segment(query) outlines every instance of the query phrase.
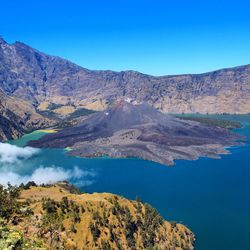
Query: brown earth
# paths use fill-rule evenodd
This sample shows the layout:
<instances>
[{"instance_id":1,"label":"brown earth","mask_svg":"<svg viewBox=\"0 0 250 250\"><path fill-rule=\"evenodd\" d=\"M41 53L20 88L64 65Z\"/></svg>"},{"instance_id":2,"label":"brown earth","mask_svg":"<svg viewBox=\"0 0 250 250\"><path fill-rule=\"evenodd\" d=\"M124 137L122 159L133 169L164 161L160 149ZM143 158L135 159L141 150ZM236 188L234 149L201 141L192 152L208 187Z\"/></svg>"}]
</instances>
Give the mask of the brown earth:
<instances>
[{"instance_id":1,"label":"brown earth","mask_svg":"<svg viewBox=\"0 0 250 250\"><path fill-rule=\"evenodd\" d=\"M21 211L32 211L29 216L17 215L14 220L19 222L15 226L10 224L12 229L19 230L27 237L35 242L41 241L44 247L60 247L64 246L67 249L94 249L145 249L150 246L150 249L178 250L185 249L193 249L194 241L194 234L185 226L178 223L171 223L162 219L160 215L150 206L139 201L131 201L116 195L107 193L77 194L70 193L66 187L69 184L59 183L54 185L45 187L31 187L21 192L20 201L29 206ZM51 238L46 226L43 224L46 213L44 205L48 199L54 203L57 208L57 212L60 217L60 227L56 229L54 233L56 236L51 245ZM98 231L98 237L94 238L93 227L96 227ZM78 219L75 222L76 214ZM131 234L128 230L132 230Z\"/></svg>"}]
</instances>

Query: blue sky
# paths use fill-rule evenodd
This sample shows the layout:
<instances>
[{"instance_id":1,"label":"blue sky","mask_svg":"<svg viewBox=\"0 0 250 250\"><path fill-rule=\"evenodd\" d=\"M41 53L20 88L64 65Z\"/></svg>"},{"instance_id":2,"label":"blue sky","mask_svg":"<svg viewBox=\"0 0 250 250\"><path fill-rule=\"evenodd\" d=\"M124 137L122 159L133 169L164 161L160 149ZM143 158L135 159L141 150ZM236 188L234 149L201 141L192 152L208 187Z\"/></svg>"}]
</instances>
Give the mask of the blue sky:
<instances>
[{"instance_id":1,"label":"blue sky","mask_svg":"<svg viewBox=\"0 0 250 250\"><path fill-rule=\"evenodd\" d=\"M31 0L13 1L1 1L0 22L0 33L7 41L11 43L17 40L28 44L46 53L63 57L89 69L136 70L145 73L157 75L188 73L199 73L221 68L236 66L250 63L250 1L210 0L205 1L191 0L155 1L129 0L67 0Z\"/></svg>"}]
</instances>

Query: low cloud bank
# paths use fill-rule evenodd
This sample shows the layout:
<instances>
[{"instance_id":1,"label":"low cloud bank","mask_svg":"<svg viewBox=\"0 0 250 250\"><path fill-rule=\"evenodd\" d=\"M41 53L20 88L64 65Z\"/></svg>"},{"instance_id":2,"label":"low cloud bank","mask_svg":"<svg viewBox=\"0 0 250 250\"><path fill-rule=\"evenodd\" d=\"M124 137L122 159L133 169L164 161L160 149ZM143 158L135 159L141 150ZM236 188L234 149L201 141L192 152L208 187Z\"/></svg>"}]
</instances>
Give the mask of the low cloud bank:
<instances>
[{"instance_id":1,"label":"low cloud bank","mask_svg":"<svg viewBox=\"0 0 250 250\"><path fill-rule=\"evenodd\" d=\"M41 166L37 168L30 174L24 174L24 175L17 173L20 166L25 165L25 161L40 152L40 150L35 148L29 147L24 147L24 148L9 144L0 142L0 184L5 185L9 183L13 185L19 185L22 183L26 183L30 181L34 181L37 185L46 184L51 184L55 183L59 181L69 180L73 183L76 183L80 186L87 186L93 184L93 178L96 174L92 171L83 170L77 166L69 169L65 169L61 167L56 166L52 166L48 167Z\"/></svg>"},{"instance_id":2,"label":"low cloud bank","mask_svg":"<svg viewBox=\"0 0 250 250\"><path fill-rule=\"evenodd\" d=\"M83 186L91 185L92 181L85 178L94 177L96 173L89 171L85 171L76 166L72 169L68 170L66 170L60 167L51 166L53 167L40 167L34 170L34 172L30 175L25 175L23 176L12 171L1 170L0 175L0 184L5 185L9 183L13 185L19 185L22 183L26 183L30 181L34 181L35 183L39 185L44 184L52 184L58 182L58 181L71 180L75 181Z\"/></svg>"},{"instance_id":3,"label":"low cloud bank","mask_svg":"<svg viewBox=\"0 0 250 250\"><path fill-rule=\"evenodd\" d=\"M17 146L5 143L0 143L0 163L11 164L16 163L23 159L27 159L34 155L39 153L39 149L34 148L30 147L23 147L25 148L17 147Z\"/></svg>"}]
</instances>

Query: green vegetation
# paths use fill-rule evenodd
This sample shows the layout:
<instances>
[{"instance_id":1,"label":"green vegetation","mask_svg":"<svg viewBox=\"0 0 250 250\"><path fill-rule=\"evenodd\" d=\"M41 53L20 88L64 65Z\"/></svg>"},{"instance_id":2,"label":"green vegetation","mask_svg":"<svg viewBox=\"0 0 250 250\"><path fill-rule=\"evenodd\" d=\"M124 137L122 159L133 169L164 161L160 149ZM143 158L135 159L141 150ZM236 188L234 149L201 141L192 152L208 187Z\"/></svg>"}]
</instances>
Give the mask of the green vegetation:
<instances>
[{"instance_id":1,"label":"green vegetation","mask_svg":"<svg viewBox=\"0 0 250 250\"><path fill-rule=\"evenodd\" d=\"M62 223L62 219L57 212L57 211L50 207L49 211L48 209L45 215L43 215L42 221L42 225L40 233L40 235L45 235L43 234L49 233L49 241L50 249L54 249L52 248L57 245L59 240L59 230L61 227Z\"/></svg>"},{"instance_id":2,"label":"green vegetation","mask_svg":"<svg viewBox=\"0 0 250 250\"><path fill-rule=\"evenodd\" d=\"M31 239L24 238L23 232L11 227L18 225L21 217L26 218L34 213L29 209L28 205L29 201L28 200L23 202L19 201L18 200L21 191L24 187L18 187L9 185L6 187L0 185L0 249L9 250L21 250L44 249L46 248L42 248L43 245L41 241L36 239L31 238Z\"/></svg>"},{"instance_id":3,"label":"green vegetation","mask_svg":"<svg viewBox=\"0 0 250 250\"><path fill-rule=\"evenodd\" d=\"M9 250L14 249L19 250L24 249L24 241L22 235L19 231L9 229L8 227L4 226L0 226L0 249L4 249Z\"/></svg>"},{"instance_id":4,"label":"green vegetation","mask_svg":"<svg viewBox=\"0 0 250 250\"><path fill-rule=\"evenodd\" d=\"M91 110L83 108L78 108L80 109L77 109L66 118L72 120L70 119L74 119L82 116L86 116L91 114L95 112L94 110Z\"/></svg>"},{"instance_id":5,"label":"green vegetation","mask_svg":"<svg viewBox=\"0 0 250 250\"><path fill-rule=\"evenodd\" d=\"M199 122L203 124L205 124L209 126L213 126L227 129L231 130L232 129L239 128L241 127L241 123L236 121L225 120L223 119L219 119L208 117L191 116L187 116L177 115L175 116L177 117L184 120L189 120Z\"/></svg>"},{"instance_id":6,"label":"green vegetation","mask_svg":"<svg viewBox=\"0 0 250 250\"><path fill-rule=\"evenodd\" d=\"M91 223L89 227L93 237L94 242L96 242L97 241L99 237L101 232L100 231L98 227L95 223Z\"/></svg>"},{"instance_id":7,"label":"green vegetation","mask_svg":"<svg viewBox=\"0 0 250 250\"><path fill-rule=\"evenodd\" d=\"M83 108L79 108L74 111L63 118L59 115L53 112L54 109L62 107L64 105L50 104L49 109L43 111L37 110L37 114L38 113L43 116L53 120L57 121L57 123L54 127L59 129L63 128L72 127L72 126L77 124L77 119L83 116L87 116L95 112L94 110L91 110Z\"/></svg>"},{"instance_id":8,"label":"green vegetation","mask_svg":"<svg viewBox=\"0 0 250 250\"><path fill-rule=\"evenodd\" d=\"M38 239L28 238L24 238L23 233L22 231L10 228L9 226L1 226L0 224L0 249L7 250L37 250L37 249L41 250L45 250L49 249L45 247L42 241Z\"/></svg>"},{"instance_id":9,"label":"green vegetation","mask_svg":"<svg viewBox=\"0 0 250 250\"><path fill-rule=\"evenodd\" d=\"M82 116L86 116L95 112L95 111L83 108L77 108L74 104L70 103L69 103L65 105L61 104L53 103L49 103L48 108L47 106L46 110L41 110L37 109L36 112L45 117L49 119L55 120L59 122L58 123L56 126L58 128L62 128L69 127L73 125L74 125L74 119L76 119ZM71 106L76 110L69 114L65 117L61 117L60 114L58 114L55 112L56 110L65 106Z\"/></svg>"},{"instance_id":10,"label":"green vegetation","mask_svg":"<svg viewBox=\"0 0 250 250\"><path fill-rule=\"evenodd\" d=\"M75 234L77 233L76 223L78 225L81 221L81 215L86 211L73 201L68 199L67 197L62 197L62 200L60 202L53 200L49 198L43 199L42 203L42 207L44 212L42 218L42 225L40 233L42 235L46 235L46 233L49 233L50 244L50 249L54 249L54 247L59 245L59 242L63 242L63 245L65 240L61 238L60 234L66 230L63 221L70 219L70 224L68 232Z\"/></svg>"},{"instance_id":11,"label":"green vegetation","mask_svg":"<svg viewBox=\"0 0 250 250\"><path fill-rule=\"evenodd\" d=\"M47 108L47 110L54 110L64 106L65 105L53 103L50 103Z\"/></svg>"},{"instance_id":12,"label":"green vegetation","mask_svg":"<svg viewBox=\"0 0 250 250\"><path fill-rule=\"evenodd\" d=\"M60 121L56 126L56 128L60 128L60 129L64 128L71 127L77 124L77 119L83 116L86 116L91 114L95 112L96 111L86 109L84 108L79 108L70 114L65 118Z\"/></svg>"},{"instance_id":13,"label":"green vegetation","mask_svg":"<svg viewBox=\"0 0 250 250\"><path fill-rule=\"evenodd\" d=\"M14 214L19 212L20 208L20 204L17 200L20 194L20 188L13 186L9 185L6 188L1 185L0 186L0 218L2 218L7 221L11 219L11 218Z\"/></svg>"},{"instance_id":14,"label":"green vegetation","mask_svg":"<svg viewBox=\"0 0 250 250\"><path fill-rule=\"evenodd\" d=\"M52 111L48 110L43 111L37 110L36 111L37 113L49 119L50 119L58 121L60 120L59 116Z\"/></svg>"},{"instance_id":15,"label":"green vegetation","mask_svg":"<svg viewBox=\"0 0 250 250\"><path fill-rule=\"evenodd\" d=\"M142 243L144 248L152 247L157 244L156 240L157 236L161 234L160 229L162 229L164 222L163 218L161 217L155 209L148 204L143 204L138 197L133 204L134 208L136 209L135 214L137 216L133 216L130 209L126 206L121 206L116 196L112 199L108 200L114 205L111 210L113 215L117 216L125 229L125 233L127 244L130 249L137 249L137 239L140 238L142 239ZM119 240L119 235L113 235L111 239L115 242ZM112 231L113 227L109 230Z\"/></svg>"},{"instance_id":16,"label":"green vegetation","mask_svg":"<svg viewBox=\"0 0 250 250\"><path fill-rule=\"evenodd\" d=\"M164 222L163 218L161 217L155 209L148 204L145 204L145 219L143 225L142 223L143 233L143 245L145 248L152 247L155 245L155 240L157 232L160 226L162 226Z\"/></svg>"},{"instance_id":17,"label":"green vegetation","mask_svg":"<svg viewBox=\"0 0 250 250\"><path fill-rule=\"evenodd\" d=\"M0 249L13 250L54 249L67 249L71 250L90 249L101 249L108 250L115 249L119 250L126 249L157 249L157 246L163 246L163 249L175 249L176 246L181 246L181 249L192 249L193 241L193 235L188 229L179 224L171 224L163 220L156 210L149 205L142 203L138 197L134 202L115 195L109 194L78 194L79 191L67 182L63 182L52 185L47 185L37 186L34 182L30 182L25 185L18 187L9 186L5 187L0 186Z\"/></svg>"}]
</instances>

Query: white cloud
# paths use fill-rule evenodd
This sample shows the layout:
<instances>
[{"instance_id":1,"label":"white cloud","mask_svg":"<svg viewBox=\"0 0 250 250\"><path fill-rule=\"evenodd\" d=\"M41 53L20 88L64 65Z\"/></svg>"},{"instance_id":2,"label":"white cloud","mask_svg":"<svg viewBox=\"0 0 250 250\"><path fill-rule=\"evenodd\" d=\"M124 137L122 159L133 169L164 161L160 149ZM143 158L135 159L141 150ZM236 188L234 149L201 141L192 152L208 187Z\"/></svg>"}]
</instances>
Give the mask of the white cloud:
<instances>
[{"instance_id":1,"label":"white cloud","mask_svg":"<svg viewBox=\"0 0 250 250\"><path fill-rule=\"evenodd\" d=\"M89 177L94 177L95 173L88 171L84 171L78 167L76 165L73 169L69 170L66 170L60 167L50 166L52 167L40 167L34 170L34 172L30 175L25 175L23 176L12 171L6 171L6 169L1 171L0 174L0 184L5 185L9 183L13 185L19 185L22 183L26 183L30 181L34 181L37 185L44 184L51 184L60 181L72 179L70 180L78 180L76 181L82 183L86 186L87 185L93 184L91 180L87 180L84 178Z\"/></svg>"},{"instance_id":2,"label":"white cloud","mask_svg":"<svg viewBox=\"0 0 250 250\"><path fill-rule=\"evenodd\" d=\"M0 184L5 185L9 183L13 185L19 185L22 183L26 183L30 181L34 181L37 185L44 184L50 184L55 183L59 181L69 180L74 183L77 183L82 186L87 186L92 184L92 179L96 174L92 171L87 171L83 170L77 166L72 169L65 169L57 166L53 166L47 167L41 166L35 169L32 173L23 175L18 173L18 168L24 165L26 160L39 153L40 151L39 149L28 147L21 148L14 145L9 144L0 142Z\"/></svg>"},{"instance_id":3,"label":"white cloud","mask_svg":"<svg viewBox=\"0 0 250 250\"><path fill-rule=\"evenodd\" d=\"M17 147L17 146L5 143L0 143L0 163L6 163L11 164L16 163L22 159L27 159L36 154L39 153L39 149L34 148L30 147L23 147L25 148Z\"/></svg>"}]
</instances>

